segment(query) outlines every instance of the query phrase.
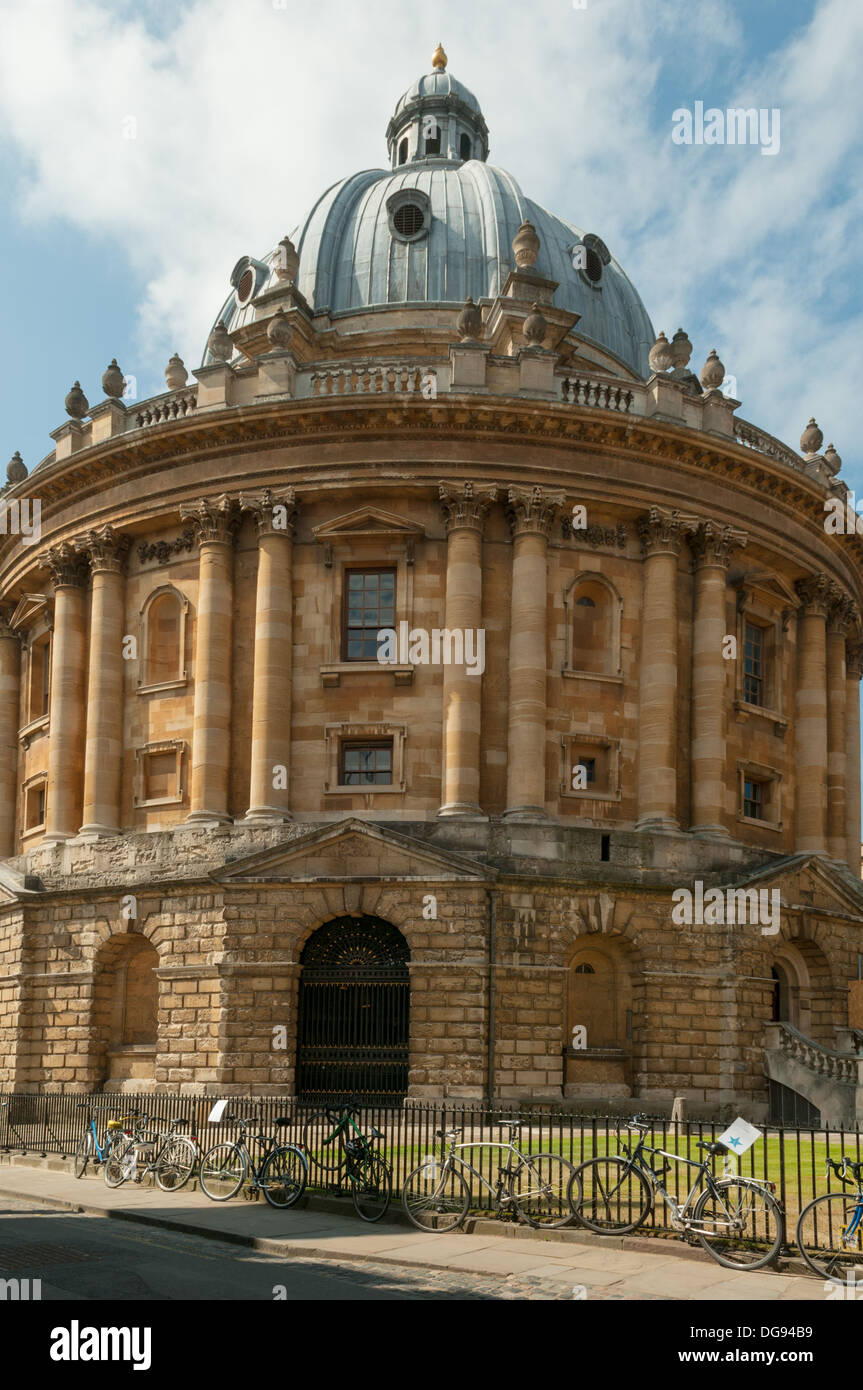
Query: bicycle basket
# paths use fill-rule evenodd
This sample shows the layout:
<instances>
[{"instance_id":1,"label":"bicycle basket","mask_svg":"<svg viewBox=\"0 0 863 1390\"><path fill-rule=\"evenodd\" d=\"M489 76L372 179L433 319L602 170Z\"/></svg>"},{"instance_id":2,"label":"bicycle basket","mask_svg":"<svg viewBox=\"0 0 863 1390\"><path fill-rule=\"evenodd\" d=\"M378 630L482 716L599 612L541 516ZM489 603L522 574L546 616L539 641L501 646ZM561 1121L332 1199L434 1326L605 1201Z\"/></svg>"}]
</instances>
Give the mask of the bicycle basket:
<instances>
[{"instance_id":1,"label":"bicycle basket","mask_svg":"<svg viewBox=\"0 0 863 1390\"><path fill-rule=\"evenodd\" d=\"M123 1129L123 1123L121 1120L113 1119L107 1122L107 1129L112 1133Z\"/></svg>"}]
</instances>

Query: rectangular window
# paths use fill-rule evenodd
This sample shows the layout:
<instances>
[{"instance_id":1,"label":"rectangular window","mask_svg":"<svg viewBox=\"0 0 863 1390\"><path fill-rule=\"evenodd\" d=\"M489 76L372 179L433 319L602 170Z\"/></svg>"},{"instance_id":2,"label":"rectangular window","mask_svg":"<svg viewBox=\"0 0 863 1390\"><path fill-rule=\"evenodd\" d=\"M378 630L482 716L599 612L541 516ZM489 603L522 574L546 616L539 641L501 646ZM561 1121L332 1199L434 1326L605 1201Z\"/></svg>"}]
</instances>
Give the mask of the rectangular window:
<instances>
[{"instance_id":1,"label":"rectangular window","mask_svg":"<svg viewBox=\"0 0 863 1390\"><path fill-rule=\"evenodd\" d=\"M377 659L379 644L378 633L383 629L394 629L395 623L396 569L376 569L372 570L350 570L345 572L343 639L342 659L348 661L373 661Z\"/></svg>"},{"instance_id":2,"label":"rectangular window","mask_svg":"<svg viewBox=\"0 0 863 1390\"><path fill-rule=\"evenodd\" d=\"M744 816L755 819L765 819L765 783L744 778L743 789L743 812Z\"/></svg>"},{"instance_id":3,"label":"rectangular window","mask_svg":"<svg viewBox=\"0 0 863 1390\"><path fill-rule=\"evenodd\" d=\"M382 785L391 785L393 778L393 740L381 740L372 742L342 742L341 750L340 785L345 786Z\"/></svg>"},{"instance_id":4,"label":"rectangular window","mask_svg":"<svg viewBox=\"0 0 863 1390\"><path fill-rule=\"evenodd\" d=\"M25 831L31 831L44 826L46 805L46 783L42 782L27 789L25 795Z\"/></svg>"},{"instance_id":5,"label":"rectangular window","mask_svg":"<svg viewBox=\"0 0 863 1390\"><path fill-rule=\"evenodd\" d=\"M50 674L50 639L47 634L32 644L30 651L30 675L28 696L29 702L28 723L49 714Z\"/></svg>"},{"instance_id":6,"label":"rectangular window","mask_svg":"<svg viewBox=\"0 0 863 1390\"><path fill-rule=\"evenodd\" d=\"M745 627L744 699L746 703L763 707L765 703L765 634L764 629L747 621Z\"/></svg>"},{"instance_id":7,"label":"rectangular window","mask_svg":"<svg viewBox=\"0 0 863 1390\"><path fill-rule=\"evenodd\" d=\"M148 754L144 761L144 800L149 801L161 800L175 797L177 793L177 757L174 751Z\"/></svg>"}]
</instances>

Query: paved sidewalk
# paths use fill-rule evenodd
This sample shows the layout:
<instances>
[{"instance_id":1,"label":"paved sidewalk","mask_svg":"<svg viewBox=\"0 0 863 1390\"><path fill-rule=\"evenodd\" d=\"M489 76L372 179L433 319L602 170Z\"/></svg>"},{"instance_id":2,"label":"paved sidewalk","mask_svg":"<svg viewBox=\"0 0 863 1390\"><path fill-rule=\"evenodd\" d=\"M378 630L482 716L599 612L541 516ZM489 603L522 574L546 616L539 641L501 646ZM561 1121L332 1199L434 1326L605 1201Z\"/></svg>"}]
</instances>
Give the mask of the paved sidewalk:
<instances>
[{"instance_id":1,"label":"paved sidewalk","mask_svg":"<svg viewBox=\"0 0 863 1390\"><path fill-rule=\"evenodd\" d=\"M155 1188L126 1185L111 1191L100 1178L77 1180L71 1174L13 1163L0 1165L0 1197L24 1199L63 1209L134 1221L237 1244L289 1258L299 1256L370 1262L420 1269L483 1274L528 1282L540 1281L552 1297L759 1301L826 1300L824 1284L816 1278L791 1272L726 1270L709 1258L686 1258L686 1249L668 1241L657 1251L619 1249L579 1240L577 1231L567 1232L567 1240L548 1238L513 1227L510 1234L427 1234L393 1221L371 1226L361 1222L346 1203L346 1214L308 1208L281 1212L260 1201L233 1200L224 1204L213 1203L201 1192L184 1190L174 1197Z\"/></svg>"}]
</instances>

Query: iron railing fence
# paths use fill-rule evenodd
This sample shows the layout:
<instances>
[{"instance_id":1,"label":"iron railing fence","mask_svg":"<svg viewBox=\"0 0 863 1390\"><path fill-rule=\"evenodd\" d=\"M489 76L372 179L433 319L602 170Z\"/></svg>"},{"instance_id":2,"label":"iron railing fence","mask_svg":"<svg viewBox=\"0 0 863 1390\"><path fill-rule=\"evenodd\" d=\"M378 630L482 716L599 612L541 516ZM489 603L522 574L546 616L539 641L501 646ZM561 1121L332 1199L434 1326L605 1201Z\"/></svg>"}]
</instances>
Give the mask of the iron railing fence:
<instances>
[{"instance_id":1,"label":"iron railing fence","mask_svg":"<svg viewBox=\"0 0 863 1390\"><path fill-rule=\"evenodd\" d=\"M514 1143L526 1153L554 1152L575 1165L593 1156L618 1153L620 1142L631 1143L637 1137L624 1128L627 1117L581 1115L540 1106L529 1112L516 1103L404 1102L400 1108L363 1103L354 1118L366 1135L374 1126L385 1136L377 1145L393 1165L394 1194L400 1193L406 1176L426 1155L442 1153L436 1131L460 1126L459 1144L472 1146L465 1156L493 1188L505 1154L493 1145L506 1144L506 1132L494 1126L497 1119L516 1119L521 1124ZM182 1116L204 1150L217 1141L239 1137L238 1125L223 1119L216 1125L207 1121L218 1096L55 1092L0 1093L0 1153L73 1156L92 1110L100 1121L139 1110L149 1116L148 1129ZM785 1213L787 1239L791 1242L800 1210L816 1196L843 1188L835 1176L827 1176L827 1159L863 1161L863 1130L760 1126L763 1136L744 1156L731 1157L733 1172L773 1183ZM228 1096L225 1112L251 1118L260 1106L261 1133L274 1134L276 1117L288 1117L291 1124L278 1135L305 1147L313 1160L334 1129L338 1110L324 1111L289 1098ZM722 1122L692 1121L683 1123L656 1116L651 1122L648 1144L696 1161L700 1159L699 1141L715 1140L725 1127ZM664 1179L668 1192L681 1202L686 1196L694 1170L678 1163ZM311 1162L309 1186L321 1191L338 1187L338 1170ZM669 1230L668 1210L659 1200L645 1222L646 1229ZM494 1206L490 1192L474 1190L471 1207L482 1212ZM721 1158L713 1167L721 1171Z\"/></svg>"}]
</instances>

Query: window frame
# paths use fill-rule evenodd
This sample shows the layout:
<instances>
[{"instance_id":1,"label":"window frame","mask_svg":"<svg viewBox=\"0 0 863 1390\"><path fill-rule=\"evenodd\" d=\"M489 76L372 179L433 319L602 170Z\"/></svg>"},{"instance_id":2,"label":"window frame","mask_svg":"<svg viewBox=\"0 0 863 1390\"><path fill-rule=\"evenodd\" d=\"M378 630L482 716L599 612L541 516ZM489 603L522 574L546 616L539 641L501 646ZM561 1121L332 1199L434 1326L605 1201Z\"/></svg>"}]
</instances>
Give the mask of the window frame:
<instances>
[{"instance_id":1,"label":"window frame","mask_svg":"<svg viewBox=\"0 0 863 1390\"><path fill-rule=\"evenodd\" d=\"M188 598L170 583L158 587L150 593L139 611L139 672L137 688L137 695L161 694L184 688L188 685L188 669L186 665L187 622L190 605ZM154 682L149 680L149 655L150 613L157 600L168 595L175 598L179 606L178 661L178 675L170 680Z\"/></svg>"},{"instance_id":2,"label":"window frame","mask_svg":"<svg viewBox=\"0 0 863 1390\"><path fill-rule=\"evenodd\" d=\"M737 823L772 831L779 831L783 830L782 817L782 775L777 769L745 760L737 760L737 784L736 817ZM763 804L766 814L760 817L753 817L746 814L745 785L746 781L756 783L767 789Z\"/></svg>"},{"instance_id":3,"label":"window frame","mask_svg":"<svg viewBox=\"0 0 863 1390\"><path fill-rule=\"evenodd\" d=\"M393 781L394 741L391 737L378 739L341 739L339 743L339 777L340 785L365 790L382 786L391 786ZM354 775L346 766L346 755L359 750L366 751L386 750L389 754L389 781L367 781L348 782L349 775ZM379 769L376 765L373 776L377 777Z\"/></svg>"},{"instance_id":4,"label":"window frame","mask_svg":"<svg viewBox=\"0 0 863 1390\"><path fill-rule=\"evenodd\" d=\"M350 630L363 632L363 643L366 639L365 634L370 630L364 626L360 629L349 629L350 594L350 577L355 574L383 576L385 574L392 575L393 585L393 621L389 624L381 620L374 631L379 632L388 628L397 630L398 614L398 566L389 564L385 565L359 565L355 566L348 562L342 569L342 617L341 628L340 661L347 664L377 662L378 642L374 654L370 656L363 654L358 657L349 656ZM363 593L365 601L365 587Z\"/></svg>"},{"instance_id":5,"label":"window frame","mask_svg":"<svg viewBox=\"0 0 863 1390\"><path fill-rule=\"evenodd\" d=\"M326 774L323 793L327 796L370 796L402 794L406 791L405 766L406 724L386 723L336 723L325 726L325 760ZM365 744L391 742L391 783L361 784L344 784L341 780L343 766L342 747L344 743Z\"/></svg>"},{"instance_id":6,"label":"window frame","mask_svg":"<svg viewBox=\"0 0 863 1390\"><path fill-rule=\"evenodd\" d=\"M186 745L185 740L163 740L144 745L135 749L135 785L133 797L133 808L138 809L182 805L185 798L183 782ZM149 757L162 755L173 752L175 759L175 778L174 791L167 797L147 797L148 786L146 765Z\"/></svg>"},{"instance_id":7,"label":"window frame","mask_svg":"<svg viewBox=\"0 0 863 1390\"><path fill-rule=\"evenodd\" d=\"M24 780L21 787L22 798L21 803L21 839L22 843L28 838L45 832L47 824L47 797L48 777L47 770L33 774ZM36 824L27 826L29 799L34 792L42 795L42 820Z\"/></svg>"}]
</instances>

